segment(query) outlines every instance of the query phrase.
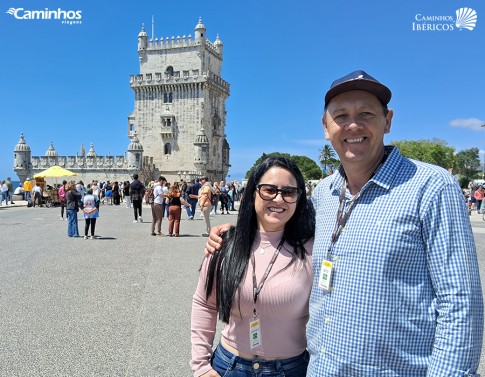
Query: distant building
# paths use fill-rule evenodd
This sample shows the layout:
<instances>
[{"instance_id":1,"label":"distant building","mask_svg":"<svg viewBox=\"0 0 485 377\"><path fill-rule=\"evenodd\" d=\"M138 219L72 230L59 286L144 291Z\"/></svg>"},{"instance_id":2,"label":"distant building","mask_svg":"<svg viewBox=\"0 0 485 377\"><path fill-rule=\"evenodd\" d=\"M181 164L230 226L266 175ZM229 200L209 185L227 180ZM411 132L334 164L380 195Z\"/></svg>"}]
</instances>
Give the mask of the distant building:
<instances>
[{"instance_id":1,"label":"distant building","mask_svg":"<svg viewBox=\"0 0 485 377\"><path fill-rule=\"evenodd\" d=\"M225 136L226 118L225 102L230 93L230 85L221 78L223 55L223 45L218 35L214 43L207 40L205 27L200 19L195 28L195 35L149 39L143 25L138 37L138 55L140 63L140 74L130 76L130 86L135 95L134 111L128 116L128 137L131 141L124 154L116 156L98 156L92 143L86 155L84 145L76 155L59 156L52 142L44 156L32 156L23 134L14 150L14 170L22 182L27 178L53 165L58 165L77 173L76 180L90 181L94 179L125 181L137 172L145 180L153 179L162 174L170 181L189 180L205 175L213 181L225 180L229 167L229 145Z\"/></svg>"}]
</instances>

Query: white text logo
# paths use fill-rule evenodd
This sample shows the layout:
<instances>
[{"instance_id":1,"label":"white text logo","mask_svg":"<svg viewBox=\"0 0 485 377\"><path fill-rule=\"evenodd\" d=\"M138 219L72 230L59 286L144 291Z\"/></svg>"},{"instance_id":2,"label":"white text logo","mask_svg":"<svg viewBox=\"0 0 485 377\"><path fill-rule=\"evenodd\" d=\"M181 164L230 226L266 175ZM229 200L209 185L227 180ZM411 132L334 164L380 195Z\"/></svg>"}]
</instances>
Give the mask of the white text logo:
<instances>
[{"instance_id":1,"label":"white text logo","mask_svg":"<svg viewBox=\"0 0 485 377\"><path fill-rule=\"evenodd\" d=\"M417 13L414 18L412 25L412 31L434 31L443 32L467 29L471 31L476 27L477 19L477 12L470 8L462 8L455 10L456 17L449 15L426 15L421 13Z\"/></svg>"},{"instance_id":2,"label":"white text logo","mask_svg":"<svg viewBox=\"0 0 485 377\"><path fill-rule=\"evenodd\" d=\"M82 11L78 10L64 10L60 8L54 10L46 8L42 10L29 10L22 8L15 8L11 7L6 13L11 15L19 20L60 20L64 24L78 24L82 23Z\"/></svg>"}]
</instances>

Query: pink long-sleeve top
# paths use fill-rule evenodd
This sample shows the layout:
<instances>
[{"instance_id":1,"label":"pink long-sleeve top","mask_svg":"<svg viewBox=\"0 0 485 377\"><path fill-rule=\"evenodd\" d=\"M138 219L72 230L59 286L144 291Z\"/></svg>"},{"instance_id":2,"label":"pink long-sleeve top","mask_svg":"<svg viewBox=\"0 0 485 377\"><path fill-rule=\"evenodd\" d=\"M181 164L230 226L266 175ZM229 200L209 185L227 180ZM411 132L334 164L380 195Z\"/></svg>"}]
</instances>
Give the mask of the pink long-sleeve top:
<instances>
[{"instance_id":1,"label":"pink long-sleeve top","mask_svg":"<svg viewBox=\"0 0 485 377\"><path fill-rule=\"evenodd\" d=\"M273 358L288 358L298 355L306 349L305 327L309 316L308 303L313 280L311 257L313 239L305 244L307 258L303 261L297 258L288 268L294 249L285 242L258 297L256 307L261 323L261 346L250 349L249 323L253 315L253 282L252 277L253 265L250 258L246 274L243 279L240 294L236 294L229 321L225 326L221 335L226 343L241 352ZM206 301L205 286L208 265L210 258L206 258L203 262L197 288L193 297L191 325L192 357L190 364L195 377L202 375L211 369L210 360L213 353L212 347L217 323L217 313L215 291ZM258 231L251 251L254 252L257 283L259 283L283 235L283 231L265 233ZM264 253L259 252L264 248Z\"/></svg>"}]
</instances>

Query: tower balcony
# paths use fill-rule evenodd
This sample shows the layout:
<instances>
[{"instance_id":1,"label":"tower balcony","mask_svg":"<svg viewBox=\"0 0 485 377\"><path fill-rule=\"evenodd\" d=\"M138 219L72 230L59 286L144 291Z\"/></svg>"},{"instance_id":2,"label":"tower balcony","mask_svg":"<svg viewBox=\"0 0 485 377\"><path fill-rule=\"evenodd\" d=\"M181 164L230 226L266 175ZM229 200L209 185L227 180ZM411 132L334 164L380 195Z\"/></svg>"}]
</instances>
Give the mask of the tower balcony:
<instances>
[{"instance_id":1,"label":"tower balcony","mask_svg":"<svg viewBox=\"0 0 485 377\"><path fill-rule=\"evenodd\" d=\"M173 139L175 136L175 134L172 126L168 127L166 126L162 126L160 129L160 135L162 138L163 139Z\"/></svg>"}]
</instances>

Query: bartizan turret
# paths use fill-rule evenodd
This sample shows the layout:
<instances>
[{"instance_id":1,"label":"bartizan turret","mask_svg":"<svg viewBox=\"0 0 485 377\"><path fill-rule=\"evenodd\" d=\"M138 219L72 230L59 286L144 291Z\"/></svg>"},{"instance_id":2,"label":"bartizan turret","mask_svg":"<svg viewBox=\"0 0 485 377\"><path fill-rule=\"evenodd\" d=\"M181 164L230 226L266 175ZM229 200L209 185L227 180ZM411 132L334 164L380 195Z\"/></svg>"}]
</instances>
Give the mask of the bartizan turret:
<instances>
[{"instance_id":1,"label":"bartizan turret","mask_svg":"<svg viewBox=\"0 0 485 377\"><path fill-rule=\"evenodd\" d=\"M138 53L141 64L145 59L146 61L146 52L148 45L148 36L146 32L145 31L144 25L142 25L142 29L138 35Z\"/></svg>"},{"instance_id":2,"label":"bartizan turret","mask_svg":"<svg viewBox=\"0 0 485 377\"><path fill-rule=\"evenodd\" d=\"M203 46L206 38L205 36L206 30L206 29L203 23L202 24L202 19L200 16L199 21L195 28L195 42L198 44L202 44Z\"/></svg>"},{"instance_id":3,"label":"bartizan turret","mask_svg":"<svg viewBox=\"0 0 485 377\"><path fill-rule=\"evenodd\" d=\"M199 167L198 165L203 165L207 164L208 159L209 155L209 141L203 129L202 128L198 134L197 133L196 139L194 143L195 151L194 159L194 163Z\"/></svg>"},{"instance_id":4,"label":"bartizan turret","mask_svg":"<svg viewBox=\"0 0 485 377\"><path fill-rule=\"evenodd\" d=\"M14 170L22 183L23 183L30 174L31 162L30 164L31 158L31 151L30 147L26 144L23 133L20 134L20 139L14 149Z\"/></svg>"},{"instance_id":5,"label":"bartizan turret","mask_svg":"<svg viewBox=\"0 0 485 377\"><path fill-rule=\"evenodd\" d=\"M143 147L140 143L136 131L133 136L132 142L128 145L127 152L128 169L141 170L143 161Z\"/></svg>"}]
</instances>

